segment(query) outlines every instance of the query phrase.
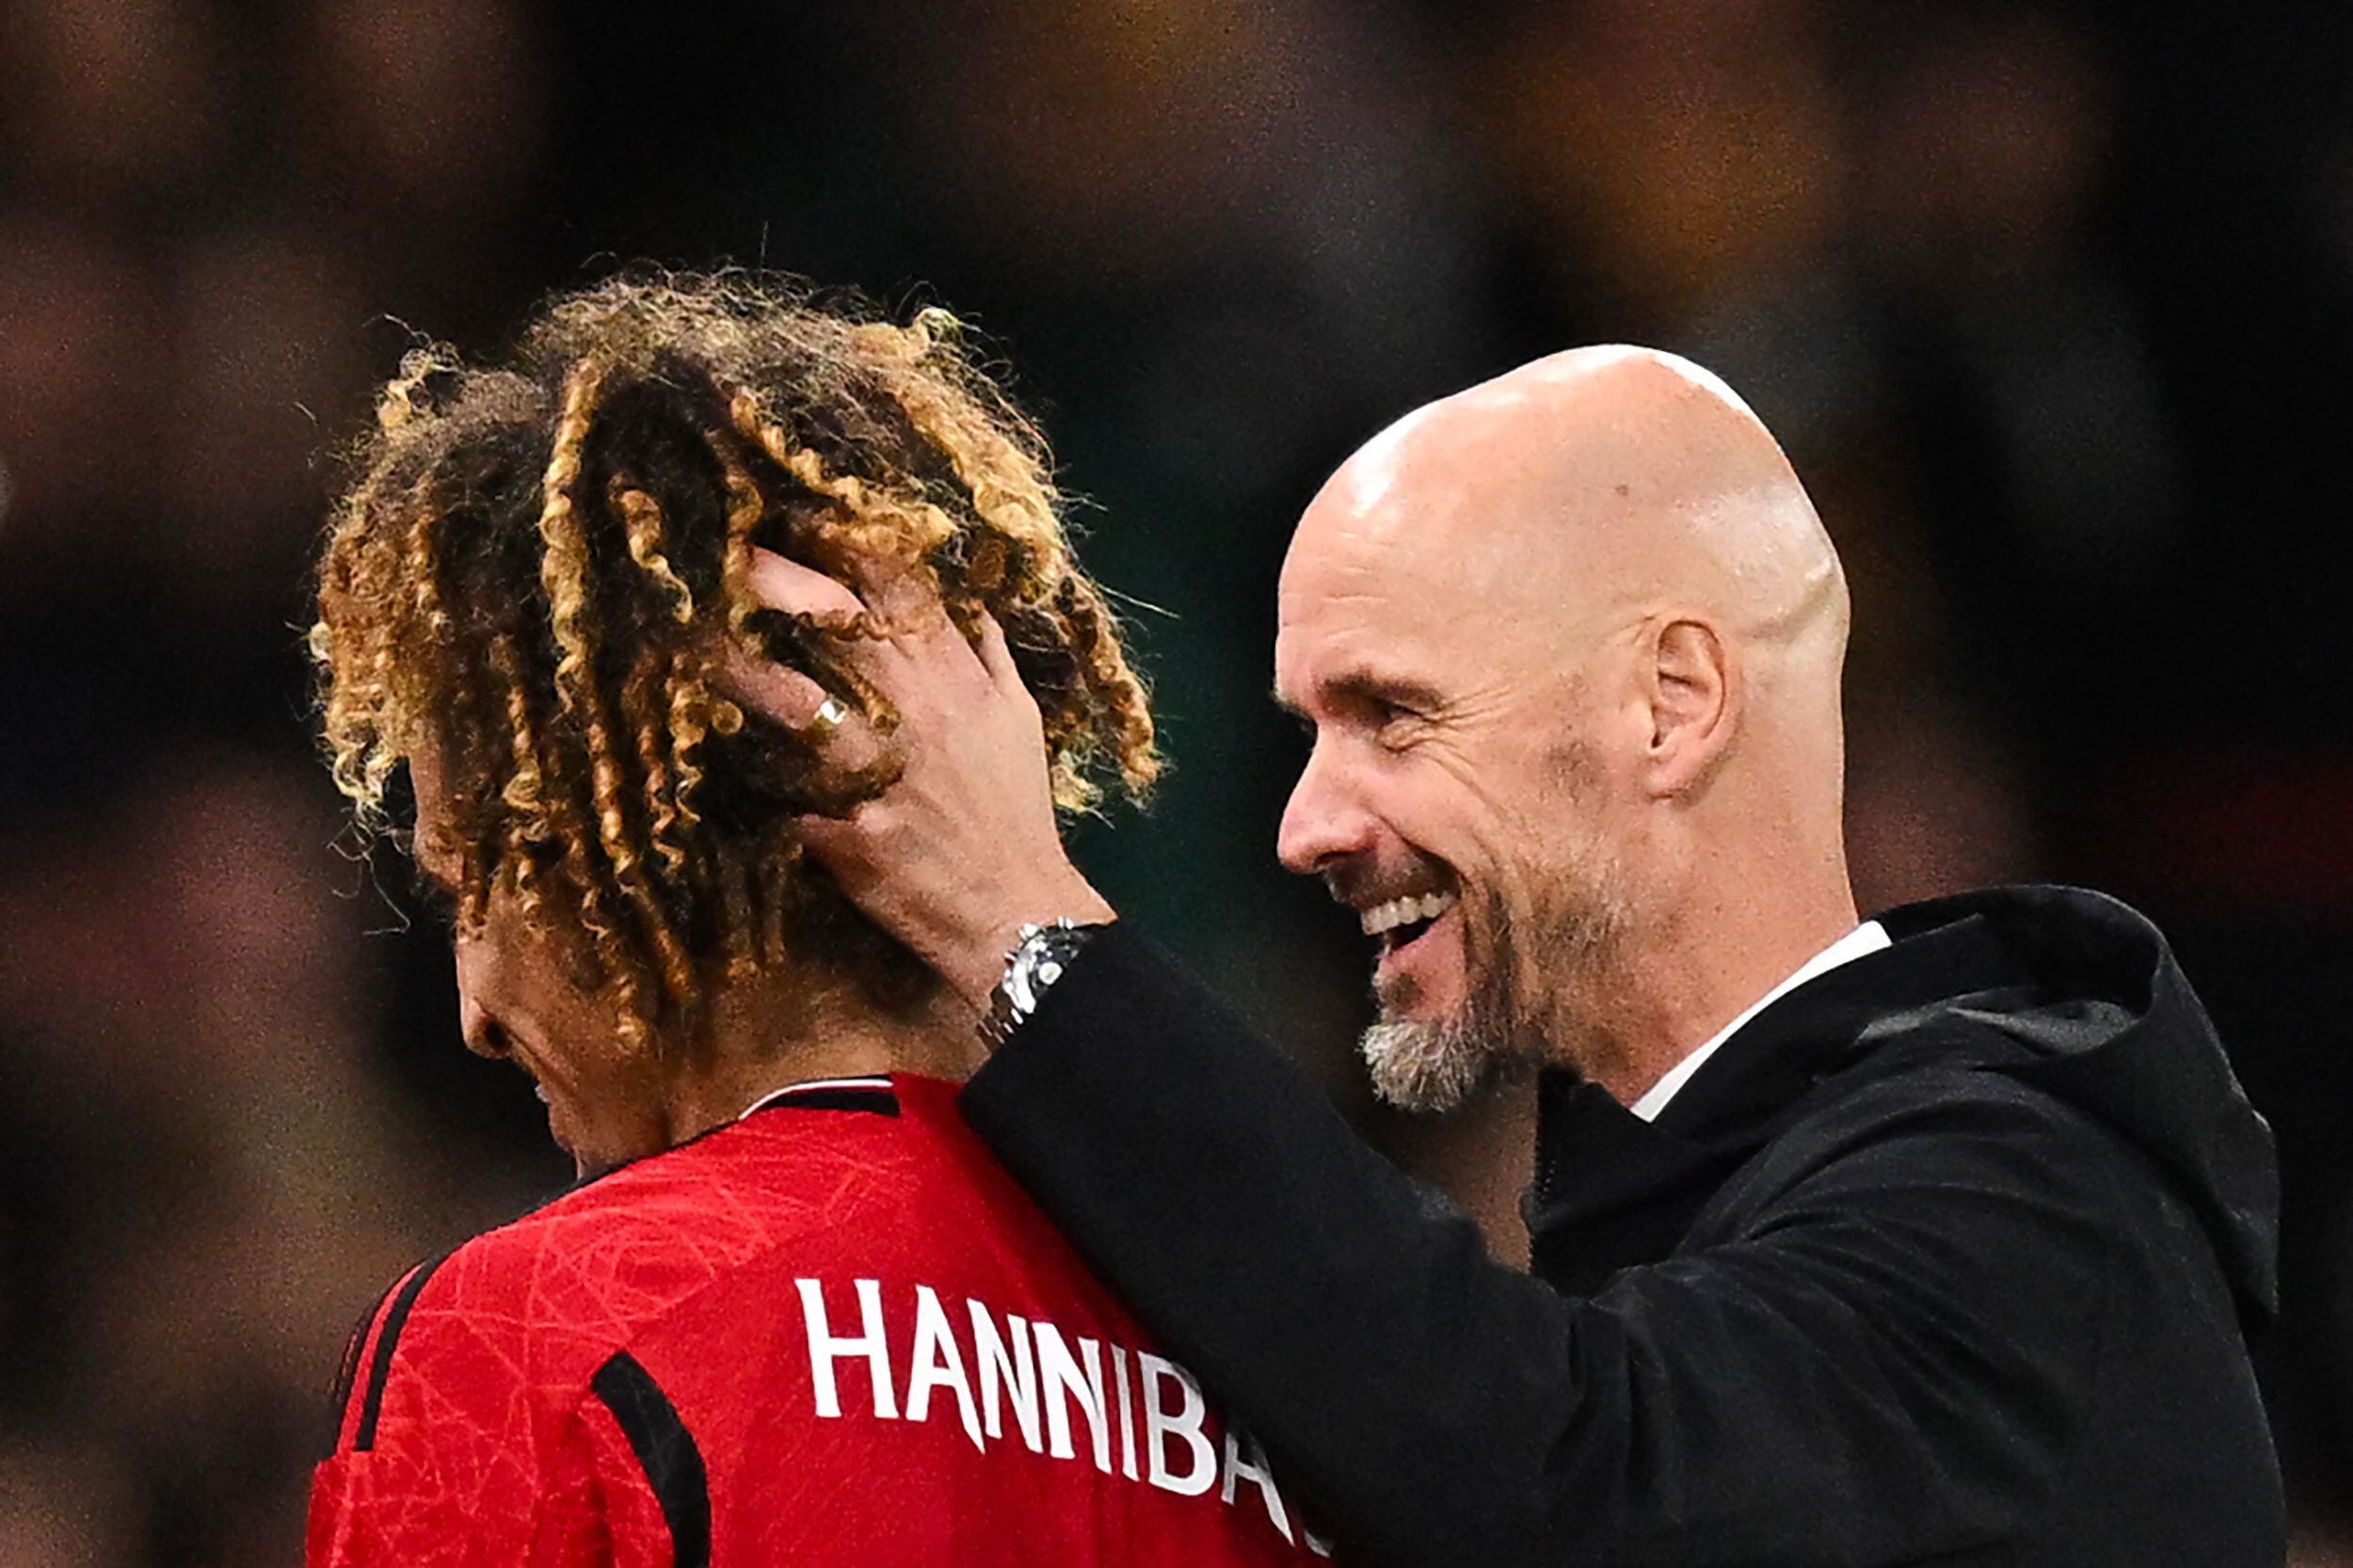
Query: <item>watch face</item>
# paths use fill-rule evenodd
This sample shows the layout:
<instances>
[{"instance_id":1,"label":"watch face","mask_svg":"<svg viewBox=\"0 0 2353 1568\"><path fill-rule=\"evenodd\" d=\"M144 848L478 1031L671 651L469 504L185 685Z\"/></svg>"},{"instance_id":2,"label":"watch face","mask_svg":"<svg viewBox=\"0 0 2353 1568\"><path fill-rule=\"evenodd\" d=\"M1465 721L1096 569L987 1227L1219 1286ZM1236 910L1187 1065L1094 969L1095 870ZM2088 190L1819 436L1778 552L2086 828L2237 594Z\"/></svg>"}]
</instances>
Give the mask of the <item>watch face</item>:
<instances>
[{"instance_id":1,"label":"watch face","mask_svg":"<svg viewBox=\"0 0 2353 1568\"><path fill-rule=\"evenodd\" d=\"M991 1017L984 1021L984 1031L1000 1044L1015 1026L1033 1014L1044 991L1061 979L1067 962L1093 934L1091 928L1079 927L1064 920L1047 926L1025 925L1021 930L1021 940L1012 955L993 1000Z\"/></svg>"}]
</instances>

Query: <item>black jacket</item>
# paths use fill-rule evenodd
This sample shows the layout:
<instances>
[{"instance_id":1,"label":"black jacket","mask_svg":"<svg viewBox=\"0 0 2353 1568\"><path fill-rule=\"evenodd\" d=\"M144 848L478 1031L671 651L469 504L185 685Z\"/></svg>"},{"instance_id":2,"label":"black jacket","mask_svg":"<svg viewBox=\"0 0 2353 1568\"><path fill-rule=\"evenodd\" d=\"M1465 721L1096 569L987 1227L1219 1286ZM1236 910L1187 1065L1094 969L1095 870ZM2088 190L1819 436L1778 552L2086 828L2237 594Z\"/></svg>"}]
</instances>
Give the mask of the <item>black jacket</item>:
<instances>
[{"instance_id":1,"label":"black jacket","mask_svg":"<svg viewBox=\"0 0 2353 1568\"><path fill-rule=\"evenodd\" d=\"M1257 1435L1351 1561L1380 1564L1951 1565L2278 1568L2285 1548L2280 1479L2241 1331L2273 1310L2276 1176L2268 1129L2243 1098L2202 1009L2154 928L2118 903L2079 891L2028 888L1916 905L1881 916L1895 944L1796 988L1735 1033L1651 1125L1564 1075L1543 1083L1530 1278L1489 1262L1473 1224L1364 1146L1304 1077L1124 926L1098 936L963 1096L967 1117L1103 1272Z\"/></svg>"}]
</instances>

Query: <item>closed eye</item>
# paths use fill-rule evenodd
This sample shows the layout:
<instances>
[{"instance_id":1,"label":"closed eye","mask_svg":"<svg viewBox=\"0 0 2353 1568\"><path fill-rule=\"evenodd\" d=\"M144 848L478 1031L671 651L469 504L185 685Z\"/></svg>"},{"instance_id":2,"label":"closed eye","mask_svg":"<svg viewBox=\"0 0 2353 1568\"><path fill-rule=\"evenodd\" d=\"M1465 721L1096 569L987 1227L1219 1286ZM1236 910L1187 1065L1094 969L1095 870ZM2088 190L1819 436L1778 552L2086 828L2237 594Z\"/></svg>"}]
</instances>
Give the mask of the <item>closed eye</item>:
<instances>
[{"instance_id":1,"label":"closed eye","mask_svg":"<svg viewBox=\"0 0 2353 1568\"><path fill-rule=\"evenodd\" d=\"M1356 673L1332 681L1319 687L1319 706L1351 729L1368 735L1385 746L1399 746L1413 740L1439 709L1437 695L1416 682L1401 682ZM1278 705L1294 717L1312 744L1320 727L1301 707L1277 697Z\"/></svg>"},{"instance_id":2,"label":"closed eye","mask_svg":"<svg viewBox=\"0 0 2353 1568\"><path fill-rule=\"evenodd\" d=\"M1439 708L1437 696L1417 682L1392 680L1359 674L1334 682L1328 692L1331 702L1380 727L1401 721L1423 721Z\"/></svg>"},{"instance_id":3,"label":"closed eye","mask_svg":"<svg viewBox=\"0 0 2353 1568\"><path fill-rule=\"evenodd\" d=\"M1425 732L1428 721L1425 714L1401 704L1384 702L1375 706L1375 737L1382 745L1392 750L1403 750Z\"/></svg>"}]
</instances>

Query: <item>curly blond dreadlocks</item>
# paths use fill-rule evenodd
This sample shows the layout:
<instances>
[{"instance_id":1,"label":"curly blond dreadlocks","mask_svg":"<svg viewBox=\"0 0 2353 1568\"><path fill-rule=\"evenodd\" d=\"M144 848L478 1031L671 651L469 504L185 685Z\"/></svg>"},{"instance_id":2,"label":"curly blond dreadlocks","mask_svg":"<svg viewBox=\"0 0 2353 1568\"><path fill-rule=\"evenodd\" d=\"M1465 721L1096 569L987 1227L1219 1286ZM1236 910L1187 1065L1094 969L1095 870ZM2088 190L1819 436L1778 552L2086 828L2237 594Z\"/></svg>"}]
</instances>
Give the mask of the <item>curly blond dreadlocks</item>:
<instances>
[{"instance_id":1,"label":"curly blond dreadlocks","mask_svg":"<svg viewBox=\"0 0 2353 1568\"><path fill-rule=\"evenodd\" d=\"M959 627L995 616L1043 715L1059 804L1085 808L1107 778L1141 792L1158 771L1151 718L1102 595L1073 562L1041 440L963 349L954 318L931 309L903 327L752 274L617 280L544 306L506 365L472 368L438 345L410 352L383 393L326 543L312 648L320 674L326 750L364 832L386 825L388 785L420 744L436 749L462 866L457 925L478 932L494 888L510 887L527 920L583 933L585 964L634 1042L690 1037L711 982L787 954L839 968L885 1006L912 1000L926 984L920 965L860 918L799 851L795 816L845 809L889 779L830 776L800 737L753 723L713 686L723 640L745 641L813 676L887 730L894 715L834 652L840 634L757 609L745 585L753 548L764 546L840 576L853 552L898 562L935 584Z\"/></svg>"}]
</instances>

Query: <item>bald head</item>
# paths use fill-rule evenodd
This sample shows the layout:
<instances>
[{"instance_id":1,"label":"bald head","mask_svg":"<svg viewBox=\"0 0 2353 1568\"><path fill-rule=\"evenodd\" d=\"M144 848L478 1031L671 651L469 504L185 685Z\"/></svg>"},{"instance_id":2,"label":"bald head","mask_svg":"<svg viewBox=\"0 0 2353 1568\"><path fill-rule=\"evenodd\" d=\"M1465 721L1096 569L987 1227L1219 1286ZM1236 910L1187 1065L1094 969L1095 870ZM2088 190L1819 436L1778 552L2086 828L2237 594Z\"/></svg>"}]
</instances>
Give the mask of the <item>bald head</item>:
<instances>
[{"instance_id":1,"label":"bald head","mask_svg":"<svg viewBox=\"0 0 2353 1568\"><path fill-rule=\"evenodd\" d=\"M1855 922L1839 811L1846 760L1837 689L1848 638L1848 589L1828 535L1774 439L1728 385L1672 353L1615 346L1561 352L1407 415L1347 460L1308 508L1283 566L1274 689L1316 728L1316 744L1282 823L1285 865L1321 875L1385 944L1376 972L1385 1016L1364 1042L1376 1084L1401 1102L1443 1105L1491 1063L1522 1054L1568 1062L1629 1102L1673 1061Z\"/></svg>"},{"instance_id":2,"label":"bald head","mask_svg":"<svg viewBox=\"0 0 2353 1568\"><path fill-rule=\"evenodd\" d=\"M1416 411L1367 443L1333 476L1304 515L1283 570L1276 653L1277 694L1313 724L1317 743L1284 818L1279 853L1294 870L1320 872L1378 936L1429 919L1428 932L1385 949L1376 972L1385 1016L1366 1042L1376 1082L1405 1103L1442 1103L1482 1063L1531 1048L1629 1095L1855 921L1843 849L1840 685L1849 601L1836 553L1785 455L1752 410L1716 376L1673 355L1616 345L1560 353Z\"/></svg>"},{"instance_id":3,"label":"bald head","mask_svg":"<svg viewBox=\"0 0 2353 1568\"><path fill-rule=\"evenodd\" d=\"M1292 557L1364 544L1415 564L1470 602L1527 616L1570 653L1579 630L1669 607L1705 611L1728 632L1769 648L1803 647L1837 665L1849 614L1843 574L1828 536L1779 445L1743 400L1711 372L1664 351L1611 344L1560 352L1413 412L1375 438L1340 467L1302 520Z\"/></svg>"}]
</instances>

